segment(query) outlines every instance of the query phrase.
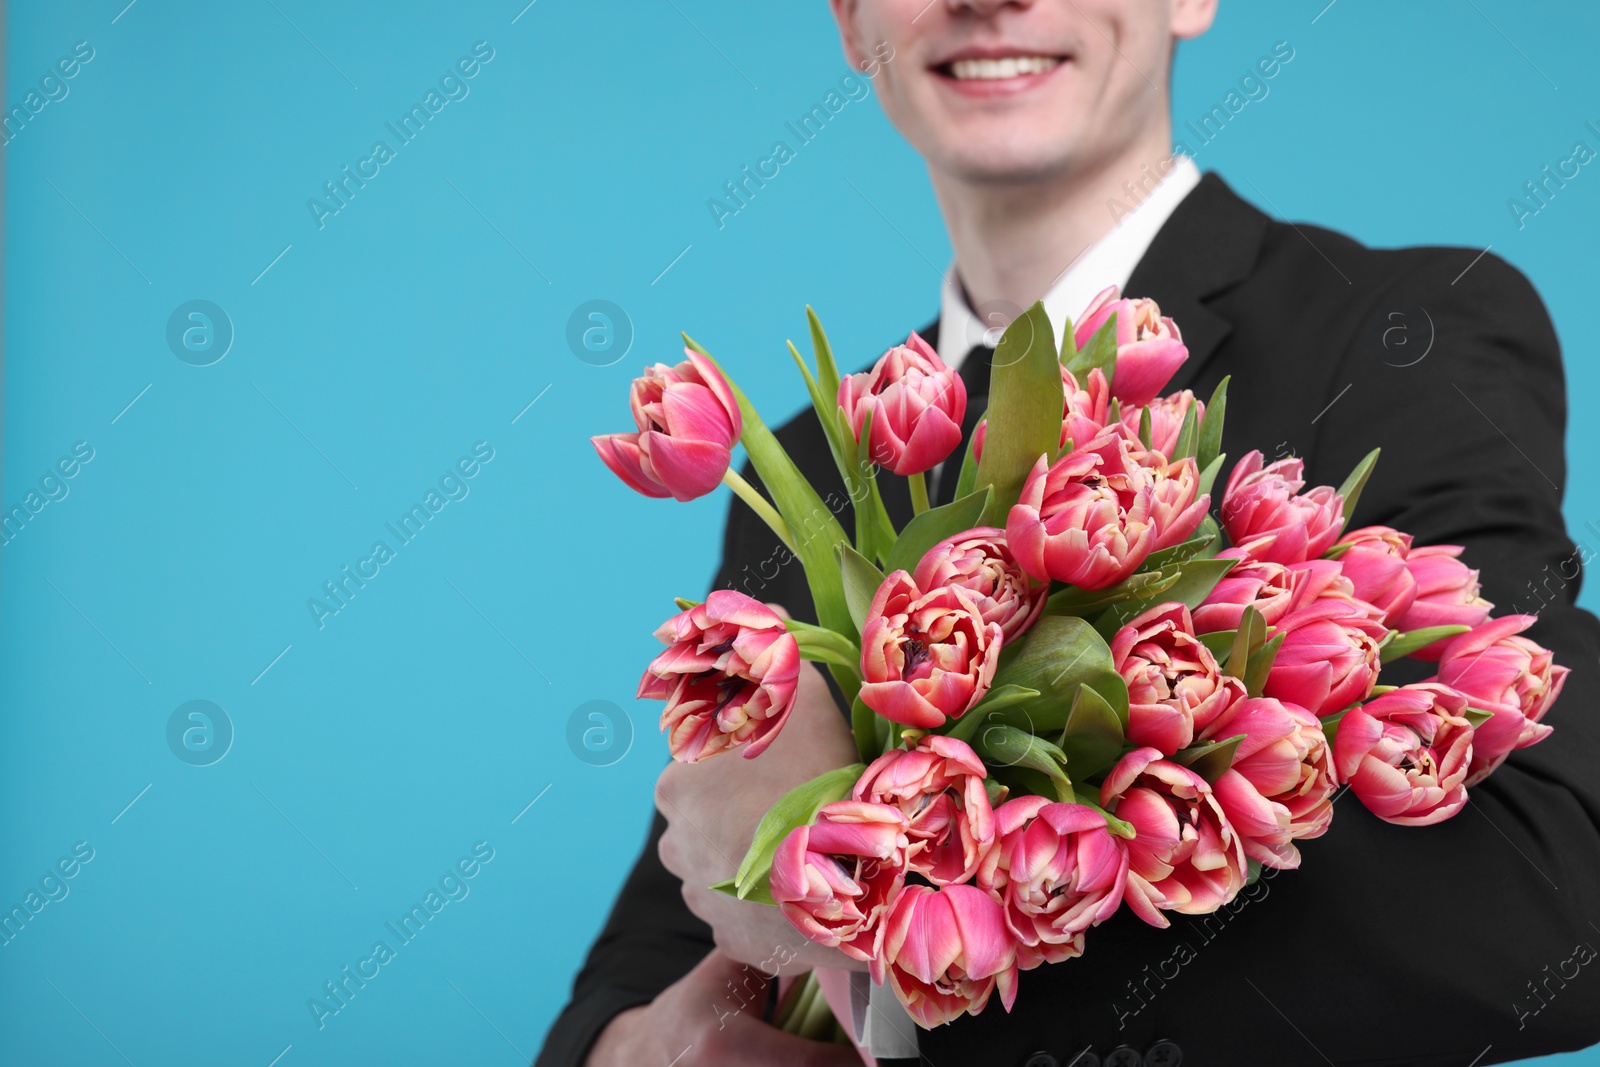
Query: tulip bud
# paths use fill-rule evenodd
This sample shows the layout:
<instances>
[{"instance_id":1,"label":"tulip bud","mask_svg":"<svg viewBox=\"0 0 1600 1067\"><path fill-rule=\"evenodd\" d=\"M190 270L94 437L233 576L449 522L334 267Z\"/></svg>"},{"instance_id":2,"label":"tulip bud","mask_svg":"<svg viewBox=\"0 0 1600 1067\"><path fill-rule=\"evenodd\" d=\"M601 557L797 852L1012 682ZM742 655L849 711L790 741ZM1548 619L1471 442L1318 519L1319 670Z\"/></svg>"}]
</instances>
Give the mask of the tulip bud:
<instances>
[{"instance_id":1,"label":"tulip bud","mask_svg":"<svg viewBox=\"0 0 1600 1067\"><path fill-rule=\"evenodd\" d=\"M962 440L961 423L965 414L967 398L964 382L918 334L912 333L905 344L893 347L882 356L871 371L848 375L839 383L838 404L845 412L858 443L869 412L872 418L869 459L896 474L909 475L925 472L946 459Z\"/></svg>"},{"instance_id":2,"label":"tulip bud","mask_svg":"<svg viewBox=\"0 0 1600 1067\"><path fill-rule=\"evenodd\" d=\"M671 617L654 634L669 647L646 668L636 697L667 700L661 721L674 760L690 763L743 745L746 759L760 754L777 736L796 700L800 666L799 645L776 612L736 590L714 590L704 602Z\"/></svg>"},{"instance_id":3,"label":"tulip bud","mask_svg":"<svg viewBox=\"0 0 1600 1067\"><path fill-rule=\"evenodd\" d=\"M1447 640L1439 665L1438 681L1465 693L1472 706L1491 712L1491 718L1477 725L1473 742L1473 759L1464 785L1473 786L1502 764L1510 752L1542 741L1554 729L1540 722L1561 692L1570 668L1555 664L1551 652L1520 634L1537 620L1529 615L1510 615L1490 621L1465 634Z\"/></svg>"},{"instance_id":4,"label":"tulip bud","mask_svg":"<svg viewBox=\"0 0 1600 1067\"><path fill-rule=\"evenodd\" d=\"M1104 816L1090 807L1049 801L1046 797L1027 795L1009 801L996 810L997 839L975 881L1004 905L1006 925L1018 942L1018 967L1024 970L1082 955L1085 930L1109 918L1121 906L1129 864L1126 842L1108 832Z\"/></svg>"},{"instance_id":5,"label":"tulip bud","mask_svg":"<svg viewBox=\"0 0 1600 1067\"><path fill-rule=\"evenodd\" d=\"M1160 532L1155 523L1154 476L1134 460L1131 443L1110 433L1080 447L1048 466L1042 455L1024 482L1018 503L1011 508L1007 520L1008 544L1022 568L1040 581L1059 580L1086 590L1103 589L1123 580L1137 568L1153 550Z\"/></svg>"},{"instance_id":6,"label":"tulip bud","mask_svg":"<svg viewBox=\"0 0 1600 1067\"><path fill-rule=\"evenodd\" d=\"M1461 546L1436 545L1413 548L1406 558L1406 567L1415 582L1416 594L1412 603L1393 626L1396 630L1409 631L1447 625L1462 625L1475 627L1484 622L1493 606L1479 595L1478 571L1468 567L1457 558L1463 550ZM1413 658L1437 662L1448 641L1442 640L1411 653Z\"/></svg>"},{"instance_id":7,"label":"tulip bud","mask_svg":"<svg viewBox=\"0 0 1600 1067\"><path fill-rule=\"evenodd\" d=\"M1417 584L1406 563L1413 537L1385 526L1372 526L1349 532L1340 539L1340 544L1351 546L1339 556L1338 562L1343 574L1351 583L1354 596L1374 606L1387 626L1398 629L1397 624L1411 606L1417 595Z\"/></svg>"},{"instance_id":8,"label":"tulip bud","mask_svg":"<svg viewBox=\"0 0 1600 1067\"><path fill-rule=\"evenodd\" d=\"M884 804L842 801L822 806L813 824L791 830L774 854L770 878L771 896L794 927L814 942L834 948L863 963L877 956L884 915L905 880L908 821L898 808Z\"/></svg>"},{"instance_id":9,"label":"tulip bud","mask_svg":"<svg viewBox=\"0 0 1600 1067\"><path fill-rule=\"evenodd\" d=\"M1339 723L1333 753L1338 773L1367 808L1387 822L1414 827L1432 824L1454 816L1467 801L1465 781L1472 759L1474 729L1464 714L1469 700L1451 687L1435 683L1419 683L1395 689L1347 712Z\"/></svg>"},{"instance_id":10,"label":"tulip bud","mask_svg":"<svg viewBox=\"0 0 1600 1067\"><path fill-rule=\"evenodd\" d=\"M1239 560L1192 614L1195 631L1202 634L1238 629L1245 607L1254 607L1269 626L1273 625L1288 611L1292 591L1290 570L1282 564L1254 560L1237 548L1220 551L1215 558Z\"/></svg>"},{"instance_id":11,"label":"tulip bud","mask_svg":"<svg viewBox=\"0 0 1600 1067\"><path fill-rule=\"evenodd\" d=\"M1015 942L1005 924L1000 905L983 890L971 885L950 885L936 889L923 885L907 885L895 899L885 925L881 955L869 963L874 983L888 984L909 1014L922 1027L931 1028L969 1013L980 1014L997 986L1005 1009L1009 1012L1016 996L1017 971Z\"/></svg>"},{"instance_id":12,"label":"tulip bud","mask_svg":"<svg viewBox=\"0 0 1600 1067\"><path fill-rule=\"evenodd\" d=\"M1159 394L1188 355L1177 325L1171 318L1161 316L1159 306L1149 298L1121 298L1118 287L1112 286L1099 293L1078 319L1074 334L1076 346L1081 350L1112 315L1116 316L1117 359L1111 382L1112 393L1124 407L1148 404Z\"/></svg>"},{"instance_id":13,"label":"tulip bud","mask_svg":"<svg viewBox=\"0 0 1600 1067\"><path fill-rule=\"evenodd\" d=\"M1171 910L1186 914L1209 914L1233 899L1244 885L1247 867L1243 844L1206 780L1187 768L1164 758L1156 748L1144 747L1125 754L1106 776L1101 791L1101 806L1133 825L1137 836L1127 844L1130 864L1125 895L1126 904L1144 921L1160 928L1171 924L1161 912Z\"/></svg>"},{"instance_id":14,"label":"tulip bud","mask_svg":"<svg viewBox=\"0 0 1600 1067\"><path fill-rule=\"evenodd\" d=\"M1333 714L1370 695L1380 668L1379 644L1388 632L1359 601L1326 598L1283 616L1273 628L1285 637L1268 673L1262 694L1300 706L1320 717Z\"/></svg>"},{"instance_id":15,"label":"tulip bud","mask_svg":"<svg viewBox=\"0 0 1600 1067\"><path fill-rule=\"evenodd\" d=\"M878 758L863 772L852 792L853 800L892 805L908 816L908 868L936 884L953 884L971 879L994 840L994 816L985 786L987 771L981 759L965 742L936 733L923 736L912 749L894 749Z\"/></svg>"},{"instance_id":16,"label":"tulip bud","mask_svg":"<svg viewBox=\"0 0 1600 1067\"><path fill-rule=\"evenodd\" d=\"M1129 719L1126 735L1132 745L1154 747L1167 757L1192 744L1195 736L1246 694L1240 680L1223 675L1209 649L1196 637L1188 608L1180 602L1161 604L1137 616L1115 634L1110 644L1113 665L1127 684L1129 695Z\"/></svg>"},{"instance_id":17,"label":"tulip bud","mask_svg":"<svg viewBox=\"0 0 1600 1067\"><path fill-rule=\"evenodd\" d=\"M1234 754L1231 766L1212 786L1225 813L1243 839L1246 855L1268 867L1297 868L1300 856L1292 841L1322 835L1332 821L1332 798L1337 786L1331 750L1319 720L1303 707L1268 698L1242 699L1209 726L1202 739L1215 740L1244 735Z\"/></svg>"},{"instance_id":18,"label":"tulip bud","mask_svg":"<svg viewBox=\"0 0 1600 1067\"><path fill-rule=\"evenodd\" d=\"M924 593L904 570L890 573L875 594L862 630L862 701L871 709L894 722L922 729L937 728L949 718L960 717L985 696L992 682L1003 639L1000 623L986 621L979 606L963 586L943 585Z\"/></svg>"},{"instance_id":19,"label":"tulip bud","mask_svg":"<svg viewBox=\"0 0 1600 1067\"><path fill-rule=\"evenodd\" d=\"M1320 557L1334 542L1344 522L1343 499L1334 489L1322 486L1303 494L1302 460L1289 457L1264 466L1261 452L1254 451L1242 458L1230 474L1221 509L1221 525L1234 545L1255 559L1290 564Z\"/></svg>"},{"instance_id":20,"label":"tulip bud","mask_svg":"<svg viewBox=\"0 0 1600 1067\"><path fill-rule=\"evenodd\" d=\"M602 461L627 484L645 496L691 500L713 491L729 469L732 448L742 434L742 416L730 385L711 361L686 348L687 359L672 368L657 362L631 384L630 405L638 431L597 436L590 439Z\"/></svg>"},{"instance_id":21,"label":"tulip bud","mask_svg":"<svg viewBox=\"0 0 1600 1067\"><path fill-rule=\"evenodd\" d=\"M1048 593L1048 585L1031 577L1017 564L1008 547L1004 530L991 527L979 527L949 537L930 548L917 565L911 581L920 589L933 589L948 585L960 586L968 593L983 622L1000 624L1004 643L1013 641L1028 629L1038 617Z\"/></svg>"},{"instance_id":22,"label":"tulip bud","mask_svg":"<svg viewBox=\"0 0 1600 1067\"><path fill-rule=\"evenodd\" d=\"M1150 449L1169 456L1173 454L1185 419L1190 408L1194 408L1197 423L1204 418L1206 404L1196 399L1192 391L1184 390L1178 393L1156 398L1143 407L1123 408L1119 430L1131 441L1138 441L1143 412L1149 411L1151 424Z\"/></svg>"}]
</instances>

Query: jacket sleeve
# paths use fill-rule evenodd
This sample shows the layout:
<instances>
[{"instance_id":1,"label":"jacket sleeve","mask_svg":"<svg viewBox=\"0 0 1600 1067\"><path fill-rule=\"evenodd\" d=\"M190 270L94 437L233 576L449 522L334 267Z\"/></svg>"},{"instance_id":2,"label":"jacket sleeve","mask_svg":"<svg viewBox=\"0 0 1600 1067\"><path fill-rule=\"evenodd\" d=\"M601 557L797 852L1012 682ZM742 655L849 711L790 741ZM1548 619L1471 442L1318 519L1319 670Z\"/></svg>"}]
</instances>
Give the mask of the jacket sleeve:
<instances>
[{"instance_id":1,"label":"jacket sleeve","mask_svg":"<svg viewBox=\"0 0 1600 1067\"><path fill-rule=\"evenodd\" d=\"M1384 452L1354 517L1355 525L1383 523L1415 534L1417 544L1463 544L1463 561L1478 570L1495 615L1522 613L1539 617L1526 636L1548 647L1572 673L1545 721L1556 729L1545 742L1519 752L1470 793L1468 807L1446 824L1429 828L1391 827L1344 798L1326 840L1338 854L1310 841L1303 881L1313 891L1318 941L1334 954L1340 998L1331 1002L1310 969L1273 997L1286 1017L1319 1031L1336 1061L1406 1064L1457 1055L1488 1064L1583 1047L1600 1039L1600 975L1582 974L1600 943L1600 692L1600 624L1576 604L1583 568L1600 541L1589 531L1581 548L1568 536L1561 509L1566 480L1566 394L1558 340L1538 294L1520 273L1493 255L1459 273L1460 255L1426 255L1383 299L1420 306L1433 323L1432 347L1424 358L1378 353L1357 337L1334 387L1351 382L1350 393L1318 424L1315 484L1337 484L1372 445ZM1414 1022L1405 1040L1362 1042L1351 1022L1403 1004Z\"/></svg>"},{"instance_id":2,"label":"jacket sleeve","mask_svg":"<svg viewBox=\"0 0 1600 1067\"><path fill-rule=\"evenodd\" d=\"M679 879L663 867L656 849L666 821L654 812L644 846L620 892L606 922L575 979L571 998L551 1026L535 1067L580 1067L604 1027L622 1011L647 1003L695 967L715 945L709 927L690 911L681 896ZM711 588L732 587L734 577L745 569L745 517L753 515L746 506L734 499L724 533L723 558Z\"/></svg>"},{"instance_id":3,"label":"jacket sleeve","mask_svg":"<svg viewBox=\"0 0 1600 1067\"><path fill-rule=\"evenodd\" d=\"M1436 325L1433 351L1413 367L1391 366L1360 337L1318 348L1342 353L1336 367L1306 368L1332 384L1324 397L1285 399L1317 420L1309 455L1308 484L1338 484L1368 450L1381 445L1384 453L1353 517L1355 525L1386 523L1416 534L1417 543L1460 543L1499 613L1537 611L1540 621L1529 633L1572 670L1563 694L1545 719L1556 730L1545 742L1515 753L1496 773L1472 790L1467 808L1445 823L1416 829L1383 823L1344 792L1327 835L1301 843L1301 869L1270 872L1211 917L1172 915L1172 929L1156 930L1124 914L1088 932L1083 957L1024 973L1013 1015L993 1010L925 1035L924 1054L941 1064L953 1048L993 1050L992 1063L1018 1063L1053 1039L1063 1064L1081 1049L1146 1048L1160 1039L1177 1043L1185 1066L1336 1063L1343 1067L1477 1067L1587 1046L1600 1035L1600 719L1600 626L1575 604L1580 560L1562 521L1564 395L1558 344L1538 297L1518 273L1488 255L1452 287L1466 258L1433 252L1374 300L1426 308ZM1288 345L1275 359L1310 358ZM1351 336L1368 309L1352 310Z\"/></svg>"}]
</instances>

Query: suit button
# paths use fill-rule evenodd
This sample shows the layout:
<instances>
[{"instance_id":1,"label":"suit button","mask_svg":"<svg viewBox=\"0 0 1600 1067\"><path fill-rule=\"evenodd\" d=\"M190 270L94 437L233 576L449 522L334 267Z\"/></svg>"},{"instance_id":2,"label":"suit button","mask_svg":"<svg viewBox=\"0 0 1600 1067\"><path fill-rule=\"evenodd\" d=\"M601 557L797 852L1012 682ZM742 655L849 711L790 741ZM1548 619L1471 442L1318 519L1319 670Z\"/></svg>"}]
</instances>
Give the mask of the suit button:
<instances>
[{"instance_id":1,"label":"suit button","mask_svg":"<svg viewBox=\"0 0 1600 1067\"><path fill-rule=\"evenodd\" d=\"M1041 1051L1033 1053L1025 1062L1023 1067L1059 1067L1059 1062L1055 1056L1047 1052Z\"/></svg>"},{"instance_id":2,"label":"suit button","mask_svg":"<svg viewBox=\"0 0 1600 1067\"><path fill-rule=\"evenodd\" d=\"M1149 1047L1145 1054L1145 1064L1149 1067L1179 1067L1183 1059L1183 1055L1180 1047L1172 1041L1163 1039L1156 1042Z\"/></svg>"},{"instance_id":3,"label":"suit button","mask_svg":"<svg viewBox=\"0 0 1600 1067\"><path fill-rule=\"evenodd\" d=\"M1133 1048L1125 1045L1117 1047L1104 1060L1104 1067L1142 1067L1144 1061L1139 1052Z\"/></svg>"},{"instance_id":4,"label":"suit button","mask_svg":"<svg viewBox=\"0 0 1600 1067\"><path fill-rule=\"evenodd\" d=\"M1100 1057L1090 1049L1086 1048L1067 1064L1067 1067L1101 1067Z\"/></svg>"}]
</instances>

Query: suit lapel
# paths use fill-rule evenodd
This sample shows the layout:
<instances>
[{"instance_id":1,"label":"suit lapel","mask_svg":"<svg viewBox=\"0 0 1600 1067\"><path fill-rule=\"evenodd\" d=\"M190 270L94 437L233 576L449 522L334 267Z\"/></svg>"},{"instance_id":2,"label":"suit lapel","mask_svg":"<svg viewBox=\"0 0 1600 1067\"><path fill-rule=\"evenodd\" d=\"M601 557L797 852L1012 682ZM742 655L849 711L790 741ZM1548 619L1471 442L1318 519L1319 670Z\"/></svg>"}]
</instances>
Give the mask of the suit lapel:
<instances>
[{"instance_id":1,"label":"suit lapel","mask_svg":"<svg viewBox=\"0 0 1600 1067\"><path fill-rule=\"evenodd\" d=\"M1233 328L1231 322L1208 306L1208 300L1245 279L1255 262L1269 218L1236 195L1220 177L1208 171L1196 188L1182 201L1158 233L1131 276L1125 291L1130 295L1155 299L1165 314L1179 323L1190 356L1169 385L1168 392L1189 388Z\"/></svg>"}]
</instances>

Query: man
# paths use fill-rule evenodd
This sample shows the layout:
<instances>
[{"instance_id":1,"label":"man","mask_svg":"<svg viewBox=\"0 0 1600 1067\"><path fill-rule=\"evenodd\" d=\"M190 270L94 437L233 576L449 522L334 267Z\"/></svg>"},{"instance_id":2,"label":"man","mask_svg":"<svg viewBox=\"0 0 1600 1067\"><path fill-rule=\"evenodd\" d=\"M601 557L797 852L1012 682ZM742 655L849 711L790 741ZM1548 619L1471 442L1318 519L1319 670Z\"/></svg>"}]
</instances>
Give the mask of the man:
<instances>
[{"instance_id":1,"label":"man","mask_svg":"<svg viewBox=\"0 0 1600 1067\"><path fill-rule=\"evenodd\" d=\"M1572 669L1548 742L1515 754L1450 822L1418 830L1384 824L1346 797L1327 837L1306 843L1302 870L1265 877L1219 914L1158 931L1123 914L1088 933L1084 957L1024 973L1014 1012L999 1008L905 1040L890 999L855 988L879 1062L1097 1067L1346 1063L1467 1067L1585 1046L1600 1040L1600 976L1583 973L1600 938L1600 726L1596 722L1600 625L1573 605L1584 560L1562 525L1564 386L1556 338L1536 293L1502 260L1463 249L1370 250L1337 233L1273 221L1172 153L1167 84L1172 47L1210 26L1215 0L831 0L851 63L893 48L876 81L885 113L924 157L956 251L937 326L926 333L969 385L967 432L985 405L991 320L1042 298L1057 329L1106 283L1154 300L1179 323L1191 355L1170 387L1204 395L1232 373L1225 451L1303 456L1310 484L1337 484L1371 447L1385 451L1352 524L1392 523L1427 543L1460 543L1498 611L1539 614L1532 636ZM763 975L848 962L799 938L774 908L737 901L703 888L731 874L765 806L797 782L854 759L841 714L811 670L787 730L759 761L725 758L662 773L654 831L541 1054L540 1064L849 1064L852 1052L783 1035L766 1023ZM746 507L733 503L717 581L813 619L801 569ZM782 442L823 495L845 501L822 435L809 411L780 430ZM897 524L911 514L902 480L880 478ZM1107 204L1140 201L1127 218Z\"/></svg>"}]
</instances>

